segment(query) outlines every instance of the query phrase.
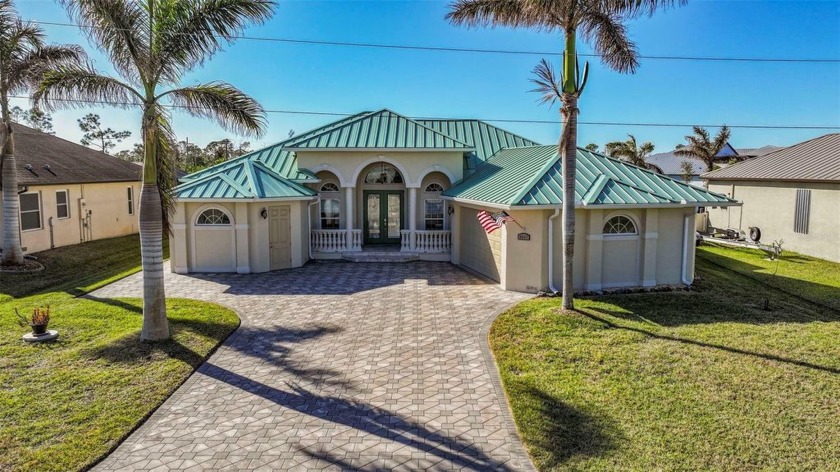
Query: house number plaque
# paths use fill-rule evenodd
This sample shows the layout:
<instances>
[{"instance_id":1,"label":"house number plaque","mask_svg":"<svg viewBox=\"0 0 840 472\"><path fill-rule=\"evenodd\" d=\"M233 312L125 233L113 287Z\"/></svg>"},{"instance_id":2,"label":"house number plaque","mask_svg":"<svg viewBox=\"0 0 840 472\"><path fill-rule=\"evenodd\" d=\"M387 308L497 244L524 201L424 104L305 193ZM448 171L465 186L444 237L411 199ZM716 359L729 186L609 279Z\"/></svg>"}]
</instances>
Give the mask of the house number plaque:
<instances>
[{"instance_id":1,"label":"house number plaque","mask_svg":"<svg viewBox=\"0 0 840 472\"><path fill-rule=\"evenodd\" d=\"M531 239L531 235L528 233L523 233L518 233L517 238L518 240L523 241L530 241Z\"/></svg>"}]
</instances>

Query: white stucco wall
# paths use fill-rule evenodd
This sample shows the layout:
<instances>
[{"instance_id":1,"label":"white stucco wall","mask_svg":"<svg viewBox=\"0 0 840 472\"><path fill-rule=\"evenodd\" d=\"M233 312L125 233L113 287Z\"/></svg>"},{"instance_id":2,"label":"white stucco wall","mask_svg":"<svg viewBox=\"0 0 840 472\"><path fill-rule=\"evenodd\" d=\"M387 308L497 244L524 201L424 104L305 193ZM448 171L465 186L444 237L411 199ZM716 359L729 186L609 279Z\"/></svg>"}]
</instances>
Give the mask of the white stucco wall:
<instances>
[{"instance_id":1,"label":"white stucco wall","mask_svg":"<svg viewBox=\"0 0 840 472\"><path fill-rule=\"evenodd\" d=\"M714 227L740 229L749 234L749 227L759 227L762 233L761 242L765 244L780 240L784 240L783 249L789 250L833 261L840 262L840 184L822 183L711 181L709 190L727 195L743 203L743 207L719 208L708 208L709 224ZM811 203L808 235L794 232L794 215L797 189L811 189Z\"/></svg>"},{"instance_id":2,"label":"white stucco wall","mask_svg":"<svg viewBox=\"0 0 840 472\"><path fill-rule=\"evenodd\" d=\"M27 193L38 193L41 204L41 229L21 231L21 240L25 253L32 253L46 250L51 248L49 221L52 217L52 239L55 247L77 244L83 241L102 239L134 234L139 231L138 217L140 184L131 182L116 182L112 183L101 183L37 186L30 186ZM57 199L56 191L68 191L69 217L58 219ZM129 214L127 188L133 188L133 215ZM84 226L84 215L87 211L91 211L89 228ZM0 234L2 234L2 205L0 205ZM80 204L81 199L85 202L84 213Z\"/></svg>"}]
</instances>

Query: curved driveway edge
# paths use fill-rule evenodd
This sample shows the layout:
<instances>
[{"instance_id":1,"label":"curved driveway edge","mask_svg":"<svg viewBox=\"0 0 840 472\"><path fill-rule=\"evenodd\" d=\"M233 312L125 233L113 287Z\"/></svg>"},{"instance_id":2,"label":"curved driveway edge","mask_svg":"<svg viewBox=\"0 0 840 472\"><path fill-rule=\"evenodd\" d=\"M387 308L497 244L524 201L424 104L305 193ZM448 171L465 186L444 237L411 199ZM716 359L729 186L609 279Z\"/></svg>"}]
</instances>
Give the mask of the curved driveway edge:
<instances>
[{"instance_id":1,"label":"curved driveway edge","mask_svg":"<svg viewBox=\"0 0 840 472\"><path fill-rule=\"evenodd\" d=\"M222 274L186 276L167 273L167 296L213 301L236 310L243 323L149 419L94 470L533 470L516 432L486 340L486 332L501 307L523 300L529 295L507 292L448 263L366 264L327 262L292 270L252 275ZM93 292L96 297L138 296L142 289L140 273Z\"/></svg>"}]
</instances>

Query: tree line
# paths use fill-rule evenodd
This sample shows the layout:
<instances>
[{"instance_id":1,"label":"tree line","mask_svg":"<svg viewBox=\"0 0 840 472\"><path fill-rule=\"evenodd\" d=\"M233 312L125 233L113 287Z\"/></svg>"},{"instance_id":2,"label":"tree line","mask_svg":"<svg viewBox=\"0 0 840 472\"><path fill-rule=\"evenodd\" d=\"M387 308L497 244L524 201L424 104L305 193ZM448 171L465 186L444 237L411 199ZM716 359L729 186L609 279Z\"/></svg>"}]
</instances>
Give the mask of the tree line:
<instances>
[{"instance_id":1,"label":"tree line","mask_svg":"<svg viewBox=\"0 0 840 472\"><path fill-rule=\"evenodd\" d=\"M246 141L237 142L227 138L219 140L212 141L202 148L188 140L179 140L170 146L174 163L178 169L190 173L251 152L250 142ZM77 120L80 130L84 133L79 143L109 155L117 145L133 134L126 130L119 131L103 126L99 114L89 113ZM48 134L54 135L53 120L51 114L37 108L26 109L17 106L10 108L11 120ZM143 162L143 144L135 143L131 149L115 152L115 157L132 162Z\"/></svg>"}]
</instances>

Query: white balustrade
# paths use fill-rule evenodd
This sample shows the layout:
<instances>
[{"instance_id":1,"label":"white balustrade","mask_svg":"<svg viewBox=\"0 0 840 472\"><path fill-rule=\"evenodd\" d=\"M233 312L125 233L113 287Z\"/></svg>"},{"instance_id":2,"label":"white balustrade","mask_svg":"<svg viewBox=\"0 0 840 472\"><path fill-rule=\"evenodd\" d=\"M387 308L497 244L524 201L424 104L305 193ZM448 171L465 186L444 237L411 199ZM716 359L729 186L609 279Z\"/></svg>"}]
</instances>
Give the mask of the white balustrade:
<instances>
[{"instance_id":1,"label":"white balustrade","mask_svg":"<svg viewBox=\"0 0 840 472\"><path fill-rule=\"evenodd\" d=\"M361 251L362 239L362 230L350 230L350 246L348 249L348 243L347 230L333 230L313 229L311 232L311 243L313 252L322 253L335 253L357 251Z\"/></svg>"},{"instance_id":2,"label":"white balustrade","mask_svg":"<svg viewBox=\"0 0 840 472\"><path fill-rule=\"evenodd\" d=\"M451 249L451 231L432 231L420 230L412 232L404 229L401 233L401 251L411 251L412 236L414 240L414 248L413 252L420 253L449 253Z\"/></svg>"}]
</instances>

